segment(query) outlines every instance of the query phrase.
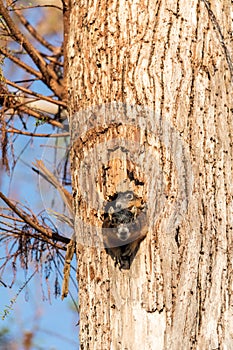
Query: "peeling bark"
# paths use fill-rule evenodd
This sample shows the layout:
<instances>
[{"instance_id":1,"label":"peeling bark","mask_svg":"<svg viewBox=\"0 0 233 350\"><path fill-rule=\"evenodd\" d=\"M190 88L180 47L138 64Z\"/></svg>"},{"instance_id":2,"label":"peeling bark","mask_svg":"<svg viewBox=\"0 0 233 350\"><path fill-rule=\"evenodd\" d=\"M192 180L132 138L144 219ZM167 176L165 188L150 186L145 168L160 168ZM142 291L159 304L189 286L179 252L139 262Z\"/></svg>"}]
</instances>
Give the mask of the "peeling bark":
<instances>
[{"instance_id":1,"label":"peeling bark","mask_svg":"<svg viewBox=\"0 0 233 350\"><path fill-rule=\"evenodd\" d=\"M77 248L80 315L80 349L157 349L231 349L233 340L232 279L233 243L232 239L233 215L232 190L232 114L233 108L231 59L233 54L231 34L231 0L215 1L152 1L148 3L133 1L101 1L97 2L73 1L71 5L71 28L68 51L69 66L68 73L68 85L70 100L70 124L72 135L72 150L71 155L75 211L75 224ZM128 270L119 270L103 247L102 228L105 205L114 193L132 189L148 206L148 232Z\"/></svg>"}]
</instances>

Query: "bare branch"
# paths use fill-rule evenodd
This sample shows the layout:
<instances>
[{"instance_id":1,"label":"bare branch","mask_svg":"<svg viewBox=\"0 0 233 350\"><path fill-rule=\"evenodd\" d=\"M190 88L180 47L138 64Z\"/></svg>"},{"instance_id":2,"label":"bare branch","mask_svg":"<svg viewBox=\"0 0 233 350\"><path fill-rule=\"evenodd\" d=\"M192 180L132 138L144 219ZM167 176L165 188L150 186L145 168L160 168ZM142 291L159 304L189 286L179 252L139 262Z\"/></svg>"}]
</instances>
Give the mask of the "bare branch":
<instances>
[{"instance_id":1,"label":"bare branch","mask_svg":"<svg viewBox=\"0 0 233 350\"><path fill-rule=\"evenodd\" d=\"M8 133L12 133L21 134L25 136L38 137L47 137L51 138L66 137L70 136L70 134L69 132L63 133L49 134L28 132L20 130L13 128L5 130Z\"/></svg>"},{"instance_id":2,"label":"bare branch","mask_svg":"<svg viewBox=\"0 0 233 350\"><path fill-rule=\"evenodd\" d=\"M0 212L0 217L1 217L11 220L19 222L25 222L21 219L17 218L13 216L8 215L1 213Z\"/></svg>"},{"instance_id":3,"label":"bare branch","mask_svg":"<svg viewBox=\"0 0 233 350\"><path fill-rule=\"evenodd\" d=\"M25 63L21 60L14 56L7 50L2 47L0 47L0 53L11 60L13 62L29 73L33 75L39 79L40 81L42 78L42 74L38 71L37 71L30 66Z\"/></svg>"},{"instance_id":4,"label":"bare branch","mask_svg":"<svg viewBox=\"0 0 233 350\"><path fill-rule=\"evenodd\" d=\"M41 56L45 58L53 64L60 67L63 67L63 63L58 60L57 57L58 56L60 55L54 56L48 55L42 52L41 51Z\"/></svg>"},{"instance_id":5,"label":"bare branch","mask_svg":"<svg viewBox=\"0 0 233 350\"><path fill-rule=\"evenodd\" d=\"M62 297L61 295L62 300L66 297L67 297L69 291L69 287L70 269L70 265L75 252L76 243L75 242L72 238L69 243L68 245L67 243L67 249L65 258L65 262L64 266L63 275L64 275L62 289Z\"/></svg>"},{"instance_id":6,"label":"bare branch","mask_svg":"<svg viewBox=\"0 0 233 350\"><path fill-rule=\"evenodd\" d=\"M46 238L50 239L54 239L64 243L69 243L70 239L69 239L54 232L49 228L46 228L39 224L39 222L35 218L32 218L27 214L21 210L17 208L15 204L11 201L1 192L0 193L0 197L11 209L14 212L26 223L37 231L44 235Z\"/></svg>"},{"instance_id":7,"label":"bare branch","mask_svg":"<svg viewBox=\"0 0 233 350\"><path fill-rule=\"evenodd\" d=\"M60 128L63 129L65 129L64 128L63 124L49 117L50 116L46 116L42 113L39 113L39 112L25 106L19 105L18 106L14 106L14 109L18 111L32 116L42 121L44 121L47 123Z\"/></svg>"},{"instance_id":8,"label":"bare branch","mask_svg":"<svg viewBox=\"0 0 233 350\"><path fill-rule=\"evenodd\" d=\"M66 108L66 104L63 102L58 100L54 100L53 98L37 93L31 90L24 87L20 86L17 84L8 80L9 79L5 79L5 83L22 91L28 94L39 98L40 99L53 103L57 105L62 106Z\"/></svg>"},{"instance_id":9,"label":"bare branch","mask_svg":"<svg viewBox=\"0 0 233 350\"><path fill-rule=\"evenodd\" d=\"M0 15L2 15L10 31L13 38L20 44L21 44L31 58L42 73L42 81L44 81L56 94L56 95L61 97L64 93L64 87L62 87L58 81L57 73L48 65L46 63L40 54L25 36L21 32L17 27L12 19L9 14L9 12L4 5L3 0L0 0Z\"/></svg>"},{"instance_id":10,"label":"bare branch","mask_svg":"<svg viewBox=\"0 0 233 350\"><path fill-rule=\"evenodd\" d=\"M61 50L61 48L60 47L56 47L52 45L41 36L36 30L26 19L20 12L19 10L15 10L15 12L20 20L21 22L32 36L45 47L55 54L58 54Z\"/></svg>"},{"instance_id":11,"label":"bare branch","mask_svg":"<svg viewBox=\"0 0 233 350\"><path fill-rule=\"evenodd\" d=\"M32 232L25 230L21 229L12 230L12 228L10 229L8 229L1 227L1 231L5 232L4 233L5 236L7 236L12 239L12 237L16 238L17 240L21 238L23 236L27 238L32 238L37 240L41 242L44 242L57 249L66 251L65 250L67 249L65 245L64 244L60 244L57 242L53 241L53 240L48 238L43 235L37 234L34 232L30 233ZM4 234L1 232L0 231L0 235ZM2 223L5 225L6 225L6 223Z\"/></svg>"},{"instance_id":12,"label":"bare branch","mask_svg":"<svg viewBox=\"0 0 233 350\"><path fill-rule=\"evenodd\" d=\"M8 11L4 5L3 0L0 0L0 14L3 16L4 20L9 28L12 36L17 42L21 44L29 55L30 56L41 71L42 74L47 73L45 67L45 63L39 53L29 41L22 33L17 27L14 22L10 16Z\"/></svg>"},{"instance_id":13,"label":"bare branch","mask_svg":"<svg viewBox=\"0 0 233 350\"><path fill-rule=\"evenodd\" d=\"M72 218L73 219L74 218L73 203L73 199L72 194L65 189L60 183L54 174L48 169L47 169L42 160L38 160L34 163L32 164L36 167L32 169L36 171L57 189L60 195L67 207Z\"/></svg>"},{"instance_id":14,"label":"bare branch","mask_svg":"<svg viewBox=\"0 0 233 350\"><path fill-rule=\"evenodd\" d=\"M19 8L8 9L10 10L8 11L23 10L28 10L36 8L54 8L59 10L62 11L62 8L56 5L51 5L53 4L48 5L44 4L45 5L38 5L23 7L23 6Z\"/></svg>"}]
</instances>

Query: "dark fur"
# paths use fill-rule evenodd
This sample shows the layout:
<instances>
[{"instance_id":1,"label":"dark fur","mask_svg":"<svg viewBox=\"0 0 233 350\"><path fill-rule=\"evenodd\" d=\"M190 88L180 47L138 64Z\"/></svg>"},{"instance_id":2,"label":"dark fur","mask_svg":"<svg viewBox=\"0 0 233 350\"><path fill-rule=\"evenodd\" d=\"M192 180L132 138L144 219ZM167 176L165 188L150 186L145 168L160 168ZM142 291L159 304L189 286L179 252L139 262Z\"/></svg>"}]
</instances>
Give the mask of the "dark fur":
<instances>
[{"instance_id":1,"label":"dark fur","mask_svg":"<svg viewBox=\"0 0 233 350\"><path fill-rule=\"evenodd\" d=\"M129 191L123 193L117 194L115 200L108 202L105 208L104 220L102 229L104 246L117 265L121 268L129 268L132 261L139 247L140 242L144 239L147 233L146 214L145 206L141 200L136 195ZM128 197L124 199L124 195L128 195ZM129 196L130 200L126 201ZM128 193L132 193L131 197Z\"/></svg>"}]
</instances>

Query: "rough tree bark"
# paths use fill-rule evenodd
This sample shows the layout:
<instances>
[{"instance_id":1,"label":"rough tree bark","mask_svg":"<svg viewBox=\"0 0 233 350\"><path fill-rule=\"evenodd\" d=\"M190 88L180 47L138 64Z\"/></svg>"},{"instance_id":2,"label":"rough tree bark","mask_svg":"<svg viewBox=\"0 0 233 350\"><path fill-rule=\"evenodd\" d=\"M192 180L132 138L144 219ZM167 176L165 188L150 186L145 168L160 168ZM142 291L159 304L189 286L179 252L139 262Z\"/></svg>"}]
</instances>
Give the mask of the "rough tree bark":
<instances>
[{"instance_id":1,"label":"rough tree bark","mask_svg":"<svg viewBox=\"0 0 233 350\"><path fill-rule=\"evenodd\" d=\"M68 84L70 104L70 122L73 148L71 154L74 197L76 216L75 222L77 246L80 317L80 349L157 349L233 349L233 337L233 294L232 263L233 259L232 146L232 100L232 30L231 15L232 5L230 0L194 1L163 0L146 2L140 0L98 1L72 0L71 5L71 27L68 46ZM103 248L101 241L101 229L104 205L113 194L129 188L137 193L147 204L148 235L141 245L129 269L119 269Z\"/></svg>"}]
</instances>

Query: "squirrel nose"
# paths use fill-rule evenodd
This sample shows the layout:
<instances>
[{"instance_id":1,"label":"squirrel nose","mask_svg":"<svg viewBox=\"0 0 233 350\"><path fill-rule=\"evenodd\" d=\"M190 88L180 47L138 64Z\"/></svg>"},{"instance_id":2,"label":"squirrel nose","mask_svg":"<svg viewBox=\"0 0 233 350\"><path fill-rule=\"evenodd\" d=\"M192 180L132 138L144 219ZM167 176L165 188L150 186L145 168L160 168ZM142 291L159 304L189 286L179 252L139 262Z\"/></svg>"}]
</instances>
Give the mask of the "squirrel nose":
<instances>
[{"instance_id":1,"label":"squirrel nose","mask_svg":"<svg viewBox=\"0 0 233 350\"><path fill-rule=\"evenodd\" d=\"M127 240L129 238L130 234L129 229L126 227L120 227L118 230L118 235L119 239L121 239L123 241Z\"/></svg>"},{"instance_id":2,"label":"squirrel nose","mask_svg":"<svg viewBox=\"0 0 233 350\"><path fill-rule=\"evenodd\" d=\"M120 202L116 202L116 207L117 209L121 209L122 208L122 204Z\"/></svg>"}]
</instances>

